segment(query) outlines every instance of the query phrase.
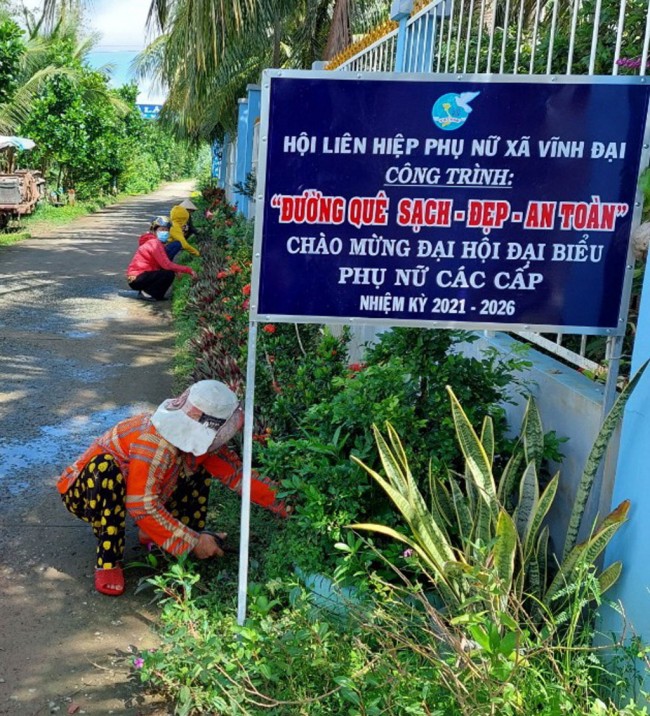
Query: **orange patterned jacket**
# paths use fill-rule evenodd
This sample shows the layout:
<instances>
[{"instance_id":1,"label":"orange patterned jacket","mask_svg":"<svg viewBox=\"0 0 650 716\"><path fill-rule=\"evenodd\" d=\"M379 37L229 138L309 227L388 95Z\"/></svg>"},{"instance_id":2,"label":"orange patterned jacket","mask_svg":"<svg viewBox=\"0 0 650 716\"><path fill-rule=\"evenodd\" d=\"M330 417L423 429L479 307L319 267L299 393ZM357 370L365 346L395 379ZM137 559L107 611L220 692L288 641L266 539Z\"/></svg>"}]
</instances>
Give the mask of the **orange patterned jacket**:
<instances>
[{"instance_id":1,"label":"orange patterned jacket","mask_svg":"<svg viewBox=\"0 0 650 716\"><path fill-rule=\"evenodd\" d=\"M76 462L66 468L58 479L57 488L62 495L68 490L91 459L103 453L109 453L115 458L126 480L126 508L140 528L159 546L175 556L191 550L196 546L200 534L175 519L164 506L175 489L180 474L191 475L202 467L228 487L241 495L242 465L239 457L225 446L216 453L197 457L181 451L160 436L150 422L151 414L147 412L122 421L96 440ZM251 501L283 517L287 516L286 505L276 498L277 484L253 472L251 484Z\"/></svg>"}]
</instances>

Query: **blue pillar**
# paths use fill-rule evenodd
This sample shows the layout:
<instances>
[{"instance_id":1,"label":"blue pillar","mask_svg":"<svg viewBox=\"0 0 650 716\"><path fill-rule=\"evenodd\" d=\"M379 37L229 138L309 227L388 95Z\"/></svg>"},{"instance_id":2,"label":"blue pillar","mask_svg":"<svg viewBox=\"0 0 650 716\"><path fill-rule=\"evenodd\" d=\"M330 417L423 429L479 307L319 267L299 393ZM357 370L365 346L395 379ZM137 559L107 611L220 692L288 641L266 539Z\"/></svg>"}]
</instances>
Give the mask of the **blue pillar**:
<instances>
[{"instance_id":1,"label":"blue pillar","mask_svg":"<svg viewBox=\"0 0 650 716\"><path fill-rule=\"evenodd\" d=\"M238 100L238 118L236 144L237 148L236 155L235 175L233 181L234 184L241 184L245 183L247 174L246 157L246 148L248 125L248 100L243 98ZM235 191L234 194L234 202L237 206L240 212L247 216L248 210L248 198L244 195Z\"/></svg>"},{"instance_id":2,"label":"blue pillar","mask_svg":"<svg viewBox=\"0 0 650 716\"><path fill-rule=\"evenodd\" d=\"M261 104L261 91L259 85L247 84L248 102L248 115L246 145L246 160L247 174L257 168L257 158L254 154L254 146L255 126L260 122ZM249 200L247 217L250 218L254 208L254 201Z\"/></svg>"},{"instance_id":3,"label":"blue pillar","mask_svg":"<svg viewBox=\"0 0 650 716\"><path fill-rule=\"evenodd\" d=\"M413 8L413 0L393 0L391 6L391 12L390 16L392 20L399 22L394 71L399 72L404 72L404 66L405 42L406 37L407 23Z\"/></svg>"},{"instance_id":4,"label":"blue pillar","mask_svg":"<svg viewBox=\"0 0 650 716\"><path fill-rule=\"evenodd\" d=\"M646 642L650 639L650 559L648 555L650 547L650 421L650 369L648 369L630 397L625 410L612 501L612 508L627 498L632 503L627 522L621 527L606 550L604 566L620 560L623 566L622 575L612 589L605 594L606 602L621 601L629 627ZM650 269L645 274L632 360L632 373L636 372L650 356ZM612 633L621 634L622 628L621 617L613 610L608 608L604 611L599 630L608 635Z\"/></svg>"}]
</instances>

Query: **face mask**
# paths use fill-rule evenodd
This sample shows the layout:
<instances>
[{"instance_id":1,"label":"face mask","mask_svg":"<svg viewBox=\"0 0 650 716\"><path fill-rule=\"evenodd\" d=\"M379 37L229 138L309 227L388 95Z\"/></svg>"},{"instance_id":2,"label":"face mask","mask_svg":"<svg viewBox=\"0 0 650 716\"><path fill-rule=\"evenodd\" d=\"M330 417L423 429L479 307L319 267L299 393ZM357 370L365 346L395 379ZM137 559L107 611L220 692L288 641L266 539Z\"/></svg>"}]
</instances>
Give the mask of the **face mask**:
<instances>
[{"instance_id":1,"label":"face mask","mask_svg":"<svg viewBox=\"0 0 650 716\"><path fill-rule=\"evenodd\" d=\"M166 241L169 237L169 231L157 231L157 236L160 241Z\"/></svg>"}]
</instances>

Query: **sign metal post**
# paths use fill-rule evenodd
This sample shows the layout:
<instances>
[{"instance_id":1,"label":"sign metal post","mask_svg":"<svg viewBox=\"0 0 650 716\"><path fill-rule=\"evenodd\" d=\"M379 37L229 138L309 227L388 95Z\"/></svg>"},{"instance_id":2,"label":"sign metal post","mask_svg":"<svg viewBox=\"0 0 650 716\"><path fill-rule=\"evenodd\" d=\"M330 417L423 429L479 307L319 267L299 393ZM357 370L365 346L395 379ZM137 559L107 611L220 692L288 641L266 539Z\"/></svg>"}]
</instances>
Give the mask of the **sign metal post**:
<instances>
[{"instance_id":1,"label":"sign metal post","mask_svg":"<svg viewBox=\"0 0 650 716\"><path fill-rule=\"evenodd\" d=\"M245 614L257 322L277 322L563 332L623 337L633 274L630 233L641 218L637 187L640 167L648 164L649 148L646 125L650 90L640 77L438 75L266 70L263 77L259 161L248 353L239 603L240 624Z\"/></svg>"}]
</instances>

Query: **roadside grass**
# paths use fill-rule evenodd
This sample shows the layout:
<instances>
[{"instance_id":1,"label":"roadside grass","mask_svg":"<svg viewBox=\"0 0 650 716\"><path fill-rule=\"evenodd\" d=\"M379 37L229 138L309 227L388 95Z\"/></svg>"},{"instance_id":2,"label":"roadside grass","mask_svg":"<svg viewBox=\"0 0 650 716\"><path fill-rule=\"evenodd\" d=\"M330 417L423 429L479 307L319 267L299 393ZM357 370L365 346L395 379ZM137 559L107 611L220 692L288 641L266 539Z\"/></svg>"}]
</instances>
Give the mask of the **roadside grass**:
<instances>
[{"instance_id":1,"label":"roadside grass","mask_svg":"<svg viewBox=\"0 0 650 716\"><path fill-rule=\"evenodd\" d=\"M10 222L8 231L0 233L0 246L8 246L37 235L46 233L48 229L64 225L79 217L93 213L104 207L117 201L124 195L119 195L115 197L104 197L90 201L79 201L73 205L54 206L46 203L39 204L33 214L26 216L19 220Z\"/></svg>"},{"instance_id":2,"label":"roadside grass","mask_svg":"<svg viewBox=\"0 0 650 716\"><path fill-rule=\"evenodd\" d=\"M85 201L78 201L73 205L67 204L60 206L55 206L43 202L38 205L34 213L19 220L10 222L8 231L0 232L0 246L7 246L38 235L46 234L49 229L65 225L77 218L94 213L109 205L115 204L121 200L135 195L124 193L113 196L105 196Z\"/></svg>"},{"instance_id":3,"label":"roadside grass","mask_svg":"<svg viewBox=\"0 0 650 716\"><path fill-rule=\"evenodd\" d=\"M65 225L76 218L90 214L118 201L127 195L119 195L108 197L103 197L87 201L79 201L72 205L55 206L43 203L39 205L34 213L24 218L21 222L22 227L33 235L41 232L49 227Z\"/></svg>"},{"instance_id":4,"label":"roadside grass","mask_svg":"<svg viewBox=\"0 0 650 716\"><path fill-rule=\"evenodd\" d=\"M8 246L14 244L23 240L31 238L31 234L26 231L17 231L19 232L7 233L0 233L0 247L4 246Z\"/></svg>"}]
</instances>

